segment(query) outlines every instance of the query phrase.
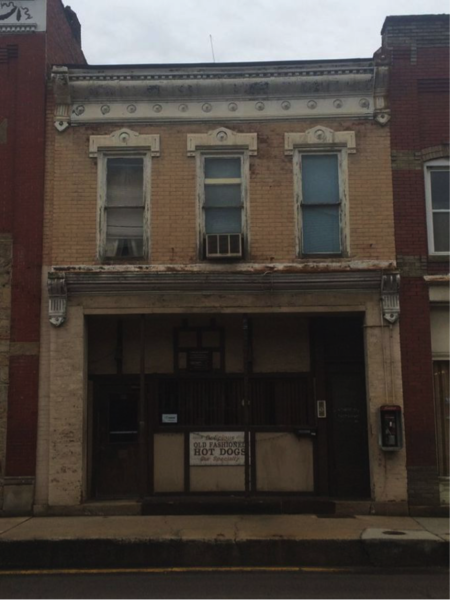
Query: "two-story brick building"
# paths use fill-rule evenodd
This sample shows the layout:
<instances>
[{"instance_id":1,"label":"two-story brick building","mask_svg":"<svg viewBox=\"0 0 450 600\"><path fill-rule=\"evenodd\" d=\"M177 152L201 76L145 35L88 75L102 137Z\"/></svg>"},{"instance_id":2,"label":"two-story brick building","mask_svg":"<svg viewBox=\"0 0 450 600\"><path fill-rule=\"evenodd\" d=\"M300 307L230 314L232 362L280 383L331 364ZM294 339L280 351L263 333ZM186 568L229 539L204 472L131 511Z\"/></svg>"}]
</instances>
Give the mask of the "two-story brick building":
<instances>
[{"instance_id":1,"label":"two-story brick building","mask_svg":"<svg viewBox=\"0 0 450 600\"><path fill-rule=\"evenodd\" d=\"M448 502L449 450L449 210L449 15L423 15L387 17L383 30L383 51L388 58L390 67L391 138L397 261L402 280L401 293L402 316L400 321L407 452L409 501L412 511L421 512Z\"/></svg>"},{"instance_id":2,"label":"two-story brick building","mask_svg":"<svg viewBox=\"0 0 450 600\"><path fill-rule=\"evenodd\" d=\"M151 512L163 507L221 502L285 510L407 511L406 452L388 447L402 432L387 432L380 446L380 406L402 406L398 287L395 250L387 71L384 55L372 59L245 64L55 67L48 109L44 241L42 335L36 511L59 511L91 501L127 499Z\"/></svg>"},{"instance_id":3,"label":"two-story brick building","mask_svg":"<svg viewBox=\"0 0 450 600\"><path fill-rule=\"evenodd\" d=\"M40 314L42 256L46 93L46 82L50 64L62 62L84 62L81 47L81 29L75 14L59 0L15 0L0 4L0 287L0 512L30 512L33 503L37 436Z\"/></svg>"}]
</instances>

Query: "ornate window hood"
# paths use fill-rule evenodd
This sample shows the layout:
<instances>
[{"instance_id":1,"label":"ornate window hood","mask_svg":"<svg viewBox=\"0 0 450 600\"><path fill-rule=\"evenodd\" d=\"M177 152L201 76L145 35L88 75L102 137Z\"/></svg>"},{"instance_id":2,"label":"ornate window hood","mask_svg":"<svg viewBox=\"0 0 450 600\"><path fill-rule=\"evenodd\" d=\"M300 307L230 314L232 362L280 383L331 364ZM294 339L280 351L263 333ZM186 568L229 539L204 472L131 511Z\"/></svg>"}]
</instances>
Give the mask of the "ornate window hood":
<instances>
[{"instance_id":1,"label":"ornate window hood","mask_svg":"<svg viewBox=\"0 0 450 600\"><path fill-rule=\"evenodd\" d=\"M54 67L53 72L57 105L64 105L68 110L57 109L57 116L67 124L126 122L232 120L343 118L377 119L381 125L389 121L385 99L387 84L387 66L379 60L357 60L287 63L216 65L181 65L113 67ZM380 120L379 114L386 115Z\"/></svg>"}]
</instances>

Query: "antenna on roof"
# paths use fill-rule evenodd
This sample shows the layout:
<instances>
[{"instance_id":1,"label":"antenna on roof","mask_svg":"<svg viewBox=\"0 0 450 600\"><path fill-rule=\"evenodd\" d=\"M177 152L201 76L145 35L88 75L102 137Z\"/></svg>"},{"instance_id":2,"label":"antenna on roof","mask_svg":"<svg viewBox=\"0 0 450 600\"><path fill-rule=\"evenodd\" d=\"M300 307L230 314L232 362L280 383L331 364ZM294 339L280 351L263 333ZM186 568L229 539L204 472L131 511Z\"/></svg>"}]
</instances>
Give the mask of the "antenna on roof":
<instances>
[{"instance_id":1,"label":"antenna on roof","mask_svg":"<svg viewBox=\"0 0 450 600\"><path fill-rule=\"evenodd\" d=\"M216 62L215 57L213 42L213 38L211 34L210 35L210 40L212 55L214 64Z\"/></svg>"}]
</instances>

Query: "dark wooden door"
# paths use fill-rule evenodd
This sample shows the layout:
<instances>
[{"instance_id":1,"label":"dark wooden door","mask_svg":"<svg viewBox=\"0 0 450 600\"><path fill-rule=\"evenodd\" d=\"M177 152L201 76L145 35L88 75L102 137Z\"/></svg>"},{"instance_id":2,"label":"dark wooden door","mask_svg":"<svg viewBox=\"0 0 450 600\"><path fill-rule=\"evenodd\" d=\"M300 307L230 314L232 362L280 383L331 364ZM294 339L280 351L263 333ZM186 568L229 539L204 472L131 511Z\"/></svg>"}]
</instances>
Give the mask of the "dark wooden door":
<instances>
[{"instance_id":1,"label":"dark wooden door","mask_svg":"<svg viewBox=\"0 0 450 600\"><path fill-rule=\"evenodd\" d=\"M328 390L329 414L328 429L329 433L330 491L332 496L343 498L370 498L369 458L368 453L367 416L364 372L360 365L340 365L328 365Z\"/></svg>"},{"instance_id":2,"label":"dark wooden door","mask_svg":"<svg viewBox=\"0 0 450 600\"><path fill-rule=\"evenodd\" d=\"M370 498L370 478L368 444L368 430L365 382L365 370L363 324L362 318L355 317L317 318L313 324L314 369L316 381L317 400L326 400L326 418L318 418L318 473L319 489L321 494L341 498Z\"/></svg>"},{"instance_id":3,"label":"dark wooden door","mask_svg":"<svg viewBox=\"0 0 450 600\"><path fill-rule=\"evenodd\" d=\"M94 394L93 484L94 495L98 498L106 497L111 498L137 497L139 490L139 476L138 411L139 391L130 386L108 385L96 384Z\"/></svg>"}]
</instances>

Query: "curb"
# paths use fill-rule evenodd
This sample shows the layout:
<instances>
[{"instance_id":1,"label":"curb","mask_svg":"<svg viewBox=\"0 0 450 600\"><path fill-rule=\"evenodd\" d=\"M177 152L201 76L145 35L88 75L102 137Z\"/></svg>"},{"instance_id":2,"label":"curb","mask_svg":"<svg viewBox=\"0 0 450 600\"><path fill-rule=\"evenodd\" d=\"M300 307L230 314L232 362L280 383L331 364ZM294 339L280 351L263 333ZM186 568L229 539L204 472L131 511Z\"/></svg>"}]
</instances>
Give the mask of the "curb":
<instances>
[{"instance_id":1,"label":"curb","mask_svg":"<svg viewBox=\"0 0 450 600\"><path fill-rule=\"evenodd\" d=\"M64 569L123 568L222 567L391 567L447 567L449 558L449 545L446 541L414 540L281 540L222 540L218 541L196 540L139 540L117 539L90 539L60 540L0 540L0 564L2 569Z\"/></svg>"}]
</instances>

